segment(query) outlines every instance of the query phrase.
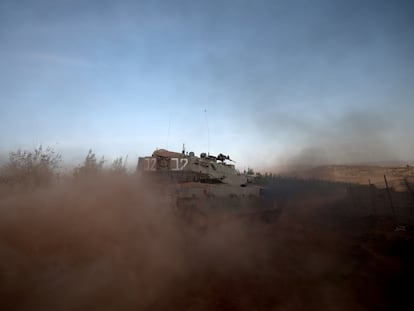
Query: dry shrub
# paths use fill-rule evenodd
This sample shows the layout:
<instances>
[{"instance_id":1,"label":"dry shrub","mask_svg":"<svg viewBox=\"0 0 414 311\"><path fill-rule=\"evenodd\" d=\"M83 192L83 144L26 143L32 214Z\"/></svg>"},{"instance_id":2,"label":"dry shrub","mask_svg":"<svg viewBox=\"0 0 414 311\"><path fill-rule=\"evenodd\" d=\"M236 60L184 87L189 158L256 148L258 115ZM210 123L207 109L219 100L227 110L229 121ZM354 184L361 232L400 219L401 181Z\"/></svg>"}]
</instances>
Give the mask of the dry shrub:
<instances>
[{"instance_id":1,"label":"dry shrub","mask_svg":"<svg viewBox=\"0 0 414 311\"><path fill-rule=\"evenodd\" d=\"M127 173L127 169L126 164L127 166L127 161L128 157L125 157L125 158L121 156L116 158L111 165L110 170L112 172L116 174L125 174Z\"/></svg>"},{"instance_id":2,"label":"dry shrub","mask_svg":"<svg viewBox=\"0 0 414 311\"><path fill-rule=\"evenodd\" d=\"M31 188L39 186L46 186L50 184L57 175L57 170L61 162L61 155L53 150L50 146L45 149L41 146L40 146L32 151L24 150L19 150L9 153L9 160L0 170L0 182L3 186L6 185L14 187L15 186L21 186L27 188Z\"/></svg>"},{"instance_id":3,"label":"dry shrub","mask_svg":"<svg viewBox=\"0 0 414 311\"><path fill-rule=\"evenodd\" d=\"M102 173L103 169L104 161L105 163L104 157L103 157L98 161L94 152L90 149L86 157L85 158L84 162L74 169L74 170L73 174L75 178L80 178L92 175L93 176Z\"/></svg>"}]
</instances>

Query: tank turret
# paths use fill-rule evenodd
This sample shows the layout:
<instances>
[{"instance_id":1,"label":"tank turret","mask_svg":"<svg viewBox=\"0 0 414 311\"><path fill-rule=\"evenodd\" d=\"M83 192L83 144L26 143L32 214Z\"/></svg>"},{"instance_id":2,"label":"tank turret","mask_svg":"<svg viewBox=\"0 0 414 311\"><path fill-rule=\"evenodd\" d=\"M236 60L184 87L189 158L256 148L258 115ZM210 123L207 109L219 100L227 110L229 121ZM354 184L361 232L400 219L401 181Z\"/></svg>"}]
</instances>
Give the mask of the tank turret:
<instances>
[{"instance_id":1,"label":"tank turret","mask_svg":"<svg viewBox=\"0 0 414 311\"><path fill-rule=\"evenodd\" d=\"M247 177L236 170L234 164L227 163L226 161L232 161L229 156L226 156L220 153L218 156L212 156L202 152L199 157L195 156L194 152L182 153L172 152L164 149L160 149L153 152L152 157L140 157L138 162L137 171L143 174L155 176L169 180L169 181L184 182L221 183L244 187L247 183Z\"/></svg>"}]
</instances>

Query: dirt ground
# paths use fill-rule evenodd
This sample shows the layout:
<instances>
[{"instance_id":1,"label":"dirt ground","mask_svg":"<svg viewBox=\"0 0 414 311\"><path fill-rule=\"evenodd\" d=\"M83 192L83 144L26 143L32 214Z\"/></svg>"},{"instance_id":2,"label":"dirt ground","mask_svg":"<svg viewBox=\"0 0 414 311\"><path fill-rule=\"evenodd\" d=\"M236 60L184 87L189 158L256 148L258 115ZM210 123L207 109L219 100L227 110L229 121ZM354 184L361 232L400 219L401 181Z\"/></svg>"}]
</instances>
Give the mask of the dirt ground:
<instances>
[{"instance_id":1,"label":"dirt ground","mask_svg":"<svg viewBox=\"0 0 414 311\"><path fill-rule=\"evenodd\" d=\"M396 224L391 217L370 215L369 208L353 205L345 185L336 185L323 187L307 184L286 196L283 212L277 221L269 223L257 221L234 221L201 229L187 226L173 215L166 199L154 195L151 190L130 177L115 178L114 176L77 182L67 181L43 189L3 191L0 200L0 299L3 310L352 310L408 310L414 308L411 292L414 275L414 236L411 230L395 231Z\"/></svg>"}]
</instances>

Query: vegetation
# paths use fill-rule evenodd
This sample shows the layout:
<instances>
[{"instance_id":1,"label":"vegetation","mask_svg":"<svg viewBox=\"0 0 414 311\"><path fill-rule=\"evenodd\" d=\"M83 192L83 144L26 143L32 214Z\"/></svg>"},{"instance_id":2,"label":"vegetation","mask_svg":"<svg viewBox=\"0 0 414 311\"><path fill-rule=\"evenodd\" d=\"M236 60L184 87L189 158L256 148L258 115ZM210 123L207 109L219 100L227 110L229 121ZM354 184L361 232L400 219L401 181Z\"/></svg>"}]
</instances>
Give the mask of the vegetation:
<instances>
[{"instance_id":1,"label":"vegetation","mask_svg":"<svg viewBox=\"0 0 414 311\"><path fill-rule=\"evenodd\" d=\"M41 145L32 151L24 150L19 150L9 153L9 161L0 168L0 182L9 185L22 185L30 187L37 185L48 185L58 175L57 170L61 162L61 155L53 150L54 149L48 146L45 150Z\"/></svg>"},{"instance_id":2,"label":"vegetation","mask_svg":"<svg viewBox=\"0 0 414 311\"><path fill-rule=\"evenodd\" d=\"M126 174L127 172L126 166L127 162L127 157L125 157L125 159L122 157L117 157L113 162L111 166L111 171L116 174Z\"/></svg>"},{"instance_id":3,"label":"vegetation","mask_svg":"<svg viewBox=\"0 0 414 311\"><path fill-rule=\"evenodd\" d=\"M103 166L105 161L103 156L99 161L98 161L95 154L90 149L83 163L79 166L74 169L74 176L77 177L83 177L87 176L100 174L103 170Z\"/></svg>"},{"instance_id":4,"label":"vegetation","mask_svg":"<svg viewBox=\"0 0 414 311\"><path fill-rule=\"evenodd\" d=\"M32 151L19 149L16 151L9 152L8 159L0 168L0 185L2 185L5 192L9 187L22 186L26 189L35 187L48 185L54 180L61 176L62 155L50 147L44 147L41 145ZM98 158L92 150L89 150L83 162L73 169L72 173L73 177L77 178L89 176L96 176L104 173L108 173L120 175L127 175L127 157L117 157L108 168L104 167L105 161L104 157Z\"/></svg>"}]
</instances>

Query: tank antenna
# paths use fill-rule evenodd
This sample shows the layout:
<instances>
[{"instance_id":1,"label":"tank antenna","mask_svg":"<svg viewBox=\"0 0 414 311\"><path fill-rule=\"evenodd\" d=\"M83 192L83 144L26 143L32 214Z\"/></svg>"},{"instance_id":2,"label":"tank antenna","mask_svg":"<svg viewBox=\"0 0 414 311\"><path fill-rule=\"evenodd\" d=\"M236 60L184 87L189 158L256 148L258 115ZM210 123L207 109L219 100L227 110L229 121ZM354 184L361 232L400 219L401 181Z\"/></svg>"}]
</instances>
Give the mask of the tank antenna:
<instances>
[{"instance_id":1,"label":"tank antenna","mask_svg":"<svg viewBox=\"0 0 414 311\"><path fill-rule=\"evenodd\" d=\"M170 111L169 118L168 129L167 136L167 140L166 147L168 148L166 148L168 151L169 145L170 132L171 124L171 113Z\"/></svg>"},{"instance_id":2,"label":"tank antenna","mask_svg":"<svg viewBox=\"0 0 414 311\"><path fill-rule=\"evenodd\" d=\"M208 154L209 156L210 141L209 130L209 126L207 113L207 109L205 108L204 110L206 123L207 131L208 148Z\"/></svg>"}]
</instances>

